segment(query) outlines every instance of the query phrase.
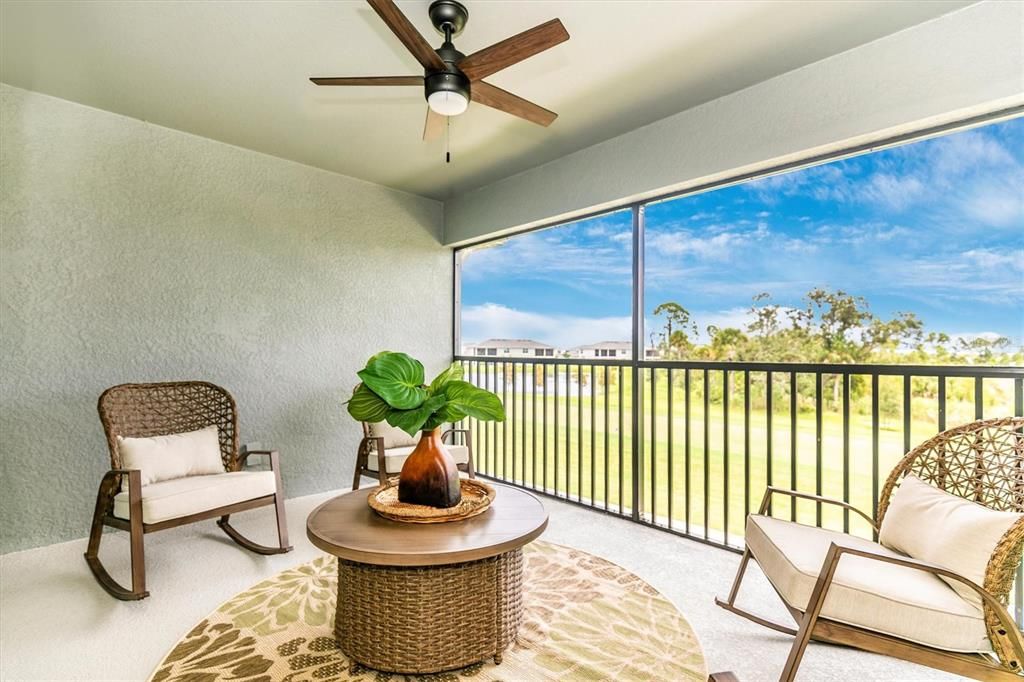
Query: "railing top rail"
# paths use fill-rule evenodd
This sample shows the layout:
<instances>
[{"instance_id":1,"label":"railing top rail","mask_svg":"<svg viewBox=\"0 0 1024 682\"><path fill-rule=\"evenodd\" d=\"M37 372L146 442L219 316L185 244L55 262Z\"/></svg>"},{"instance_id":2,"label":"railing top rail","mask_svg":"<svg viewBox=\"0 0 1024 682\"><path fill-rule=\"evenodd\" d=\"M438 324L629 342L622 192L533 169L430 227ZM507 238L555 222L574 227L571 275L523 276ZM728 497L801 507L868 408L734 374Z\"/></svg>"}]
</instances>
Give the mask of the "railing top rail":
<instances>
[{"instance_id":1,"label":"railing top rail","mask_svg":"<svg viewBox=\"0 0 1024 682\"><path fill-rule=\"evenodd\" d=\"M531 357L527 356L512 358L504 358L496 356L468 356L458 355L453 358L457 361L471 361L498 364L526 364L553 365L616 366L630 366L633 362L628 359L586 358Z\"/></svg>"},{"instance_id":2,"label":"railing top rail","mask_svg":"<svg viewBox=\"0 0 1024 682\"><path fill-rule=\"evenodd\" d=\"M663 360L641 360L636 363L640 368L751 371L768 371L786 373L874 375L918 376L927 377L1007 378L1024 378L1024 367L973 365L901 365L867 364L803 363L768 362ZM458 355L454 359L460 361L472 361L488 363L557 365L616 366L631 366L633 361L626 359L528 357L504 358L493 356L468 356Z\"/></svg>"}]
</instances>

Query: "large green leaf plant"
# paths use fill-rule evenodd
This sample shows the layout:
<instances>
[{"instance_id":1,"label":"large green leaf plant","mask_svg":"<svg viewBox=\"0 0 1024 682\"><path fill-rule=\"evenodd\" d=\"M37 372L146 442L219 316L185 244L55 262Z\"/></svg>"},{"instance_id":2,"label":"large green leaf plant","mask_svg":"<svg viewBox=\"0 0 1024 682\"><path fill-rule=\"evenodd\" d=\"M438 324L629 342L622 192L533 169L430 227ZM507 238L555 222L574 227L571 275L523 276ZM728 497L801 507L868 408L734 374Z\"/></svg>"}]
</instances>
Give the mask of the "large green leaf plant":
<instances>
[{"instance_id":1,"label":"large green leaf plant","mask_svg":"<svg viewBox=\"0 0 1024 682\"><path fill-rule=\"evenodd\" d=\"M452 364L426 385L423 364L403 353L384 351L370 358L363 370L357 373L362 382L357 385L350 400L346 403L349 414L356 420L370 422L385 421L411 435L423 430L432 430L445 423L456 422L469 417L484 421L504 421L505 414L501 401L495 394L463 380L463 370L460 364Z\"/></svg>"}]
</instances>

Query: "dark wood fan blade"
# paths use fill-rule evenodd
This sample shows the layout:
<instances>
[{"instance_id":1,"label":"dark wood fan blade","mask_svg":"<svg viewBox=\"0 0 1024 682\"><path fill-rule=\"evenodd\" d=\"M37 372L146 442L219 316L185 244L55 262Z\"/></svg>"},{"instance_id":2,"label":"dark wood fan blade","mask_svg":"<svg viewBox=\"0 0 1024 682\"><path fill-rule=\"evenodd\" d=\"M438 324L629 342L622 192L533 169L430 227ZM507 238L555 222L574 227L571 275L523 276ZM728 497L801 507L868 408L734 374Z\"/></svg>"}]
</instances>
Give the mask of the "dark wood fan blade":
<instances>
[{"instance_id":1,"label":"dark wood fan blade","mask_svg":"<svg viewBox=\"0 0 1024 682\"><path fill-rule=\"evenodd\" d=\"M471 97L472 101L497 109L540 125L547 127L557 118L557 114L529 101L483 81L478 81L471 86Z\"/></svg>"},{"instance_id":2,"label":"dark wood fan blade","mask_svg":"<svg viewBox=\"0 0 1024 682\"><path fill-rule=\"evenodd\" d=\"M315 77L308 79L318 86L408 86L417 85L422 86L424 79L420 76L382 76L378 77Z\"/></svg>"},{"instance_id":3,"label":"dark wood fan blade","mask_svg":"<svg viewBox=\"0 0 1024 682\"><path fill-rule=\"evenodd\" d=\"M423 135L423 141L429 141L434 140L440 136L444 128L446 121L446 117L436 112L428 106L425 121Z\"/></svg>"},{"instance_id":4,"label":"dark wood fan blade","mask_svg":"<svg viewBox=\"0 0 1024 682\"><path fill-rule=\"evenodd\" d=\"M569 35L559 19L554 19L476 52L468 56L458 64L458 68L472 81L480 80L496 72L559 44L569 39Z\"/></svg>"},{"instance_id":5,"label":"dark wood fan blade","mask_svg":"<svg viewBox=\"0 0 1024 682\"><path fill-rule=\"evenodd\" d=\"M446 67L443 61L392 0L367 0L368 3L424 68L442 70Z\"/></svg>"}]
</instances>

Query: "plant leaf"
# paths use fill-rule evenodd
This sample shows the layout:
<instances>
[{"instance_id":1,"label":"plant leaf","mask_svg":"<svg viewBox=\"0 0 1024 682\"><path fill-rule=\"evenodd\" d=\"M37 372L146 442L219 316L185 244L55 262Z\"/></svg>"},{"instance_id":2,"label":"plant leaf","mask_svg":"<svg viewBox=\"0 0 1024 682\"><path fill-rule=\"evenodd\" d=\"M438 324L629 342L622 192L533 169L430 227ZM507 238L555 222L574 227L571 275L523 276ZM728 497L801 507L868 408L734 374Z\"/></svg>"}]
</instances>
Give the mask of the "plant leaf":
<instances>
[{"instance_id":1,"label":"plant leaf","mask_svg":"<svg viewBox=\"0 0 1024 682\"><path fill-rule=\"evenodd\" d=\"M419 407L427 397L427 391L422 385L424 381L424 368L420 362L403 353L385 351L374 356L369 360L365 368L358 373L364 384L393 408L400 410L407 410Z\"/></svg>"},{"instance_id":2,"label":"plant leaf","mask_svg":"<svg viewBox=\"0 0 1024 682\"><path fill-rule=\"evenodd\" d=\"M360 383L355 389L350 400L346 403L349 414L356 420L374 423L384 421L392 408L387 403L364 384Z\"/></svg>"},{"instance_id":3,"label":"plant leaf","mask_svg":"<svg viewBox=\"0 0 1024 682\"><path fill-rule=\"evenodd\" d=\"M446 414L454 414L463 413L463 415L486 421L505 421L505 413L500 399L493 393L475 386L469 382L458 380L449 382L446 386L444 395L447 399ZM448 419L453 422L459 419Z\"/></svg>"},{"instance_id":4,"label":"plant leaf","mask_svg":"<svg viewBox=\"0 0 1024 682\"><path fill-rule=\"evenodd\" d=\"M437 375L431 383L429 389L431 394L437 394L441 393L445 385L450 381L457 380L461 380L463 376L463 368L461 364L454 363Z\"/></svg>"},{"instance_id":5,"label":"plant leaf","mask_svg":"<svg viewBox=\"0 0 1024 682\"><path fill-rule=\"evenodd\" d=\"M444 405L446 399L444 395L439 395L428 398L417 408L407 410L391 410L386 419L389 424L401 429L410 435L414 436L435 412Z\"/></svg>"}]
</instances>

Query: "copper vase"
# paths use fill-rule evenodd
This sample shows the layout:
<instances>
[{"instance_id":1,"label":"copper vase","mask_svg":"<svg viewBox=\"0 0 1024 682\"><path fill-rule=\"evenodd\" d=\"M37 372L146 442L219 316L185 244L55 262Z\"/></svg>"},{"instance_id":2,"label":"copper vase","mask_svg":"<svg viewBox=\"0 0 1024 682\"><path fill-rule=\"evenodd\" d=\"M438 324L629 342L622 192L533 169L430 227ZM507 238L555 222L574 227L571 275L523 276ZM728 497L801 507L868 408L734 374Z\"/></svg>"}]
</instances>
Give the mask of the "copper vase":
<instances>
[{"instance_id":1,"label":"copper vase","mask_svg":"<svg viewBox=\"0 0 1024 682\"><path fill-rule=\"evenodd\" d=\"M400 473L398 495L400 502L443 508L453 507L461 502L461 490L458 470L454 459L441 441L440 428L430 431L424 430L418 444L406 460Z\"/></svg>"}]
</instances>

